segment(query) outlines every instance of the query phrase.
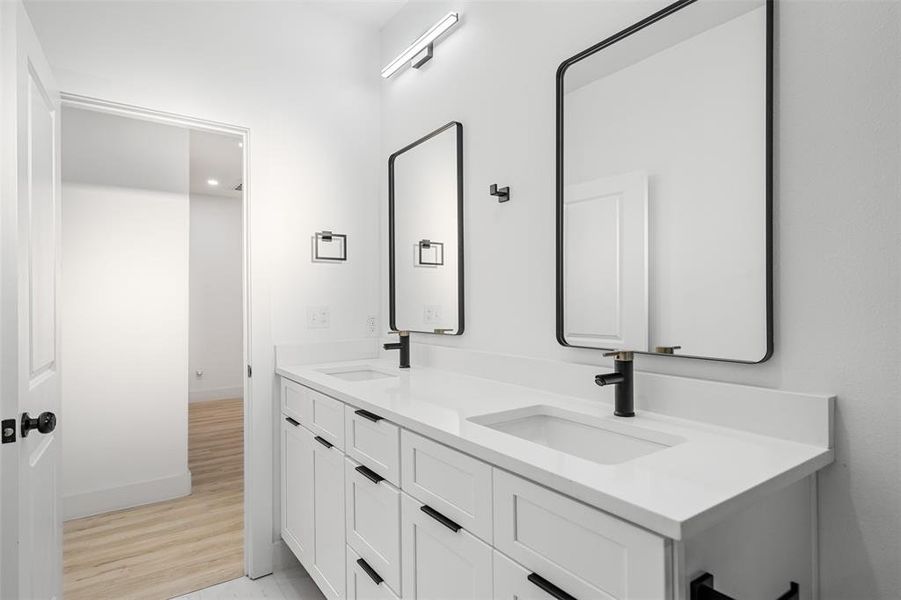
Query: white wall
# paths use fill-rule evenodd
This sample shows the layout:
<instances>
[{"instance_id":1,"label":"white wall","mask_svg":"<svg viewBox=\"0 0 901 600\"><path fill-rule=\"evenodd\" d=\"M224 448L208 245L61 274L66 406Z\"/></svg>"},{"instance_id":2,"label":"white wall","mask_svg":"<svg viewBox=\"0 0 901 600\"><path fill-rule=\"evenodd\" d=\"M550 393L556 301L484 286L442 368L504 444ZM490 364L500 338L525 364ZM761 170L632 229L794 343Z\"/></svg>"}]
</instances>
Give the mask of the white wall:
<instances>
[{"instance_id":1,"label":"white wall","mask_svg":"<svg viewBox=\"0 0 901 600\"><path fill-rule=\"evenodd\" d=\"M638 369L794 390L837 393L836 462L820 476L820 574L823 598L838 600L896 598L901 585L901 479L899 471L899 352L901 348L901 231L899 198L901 58L901 4L889 2L812 2L784 0L777 4L775 142L776 351L771 361L755 367L656 357L638 357ZM382 65L450 8L462 9L462 24L435 48L435 58L420 71L406 71L382 83L382 158L450 119L464 123L466 214L466 333L459 338L415 336L414 345L426 343L583 363L608 364L597 352L561 348L554 340L554 74L560 61L653 12L664 2L434 2L409 4L382 30ZM490 183L511 186L511 202L500 205L486 193Z\"/></svg>"},{"instance_id":2,"label":"white wall","mask_svg":"<svg viewBox=\"0 0 901 600\"><path fill-rule=\"evenodd\" d=\"M187 421L188 381L184 370L188 360L188 130L79 110L64 109L62 124L62 278L60 298L63 327L61 347L63 416L64 422L62 485L64 516L72 518L183 495L191 492L187 460Z\"/></svg>"},{"instance_id":3,"label":"white wall","mask_svg":"<svg viewBox=\"0 0 901 600\"><path fill-rule=\"evenodd\" d=\"M242 397L244 378L243 354L242 199L237 198L191 193L190 198L190 312L189 359L190 401L196 401ZM195 375L198 370L202 371L202 376Z\"/></svg>"},{"instance_id":4,"label":"white wall","mask_svg":"<svg viewBox=\"0 0 901 600\"><path fill-rule=\"evenodd\" d=\"M358 338L367 335L366 317L378 314L379 257L377 253L380 175L384 166L378 159L379 111L379 69L378 37L373 28L299 2L40 2L27 2L27 9L62 90L69 92L247 127L249 132L250 237L252 402L260 415L248 437L276 440L274 369L274 343ZM310 235L323 228L348 235L349 259L345 265L310 262ZM263 496L273 489L278 467L269 453L251 457L248 472L250 487ZM306 306L330 306L330 329L306 329ZM259 543L268 513L248 515L251 537ZM265 575L267 559L259 554L251 557L254 575ZM278 524L273 522L267 537L278 540Z\"/></svg>"}]
</instances>

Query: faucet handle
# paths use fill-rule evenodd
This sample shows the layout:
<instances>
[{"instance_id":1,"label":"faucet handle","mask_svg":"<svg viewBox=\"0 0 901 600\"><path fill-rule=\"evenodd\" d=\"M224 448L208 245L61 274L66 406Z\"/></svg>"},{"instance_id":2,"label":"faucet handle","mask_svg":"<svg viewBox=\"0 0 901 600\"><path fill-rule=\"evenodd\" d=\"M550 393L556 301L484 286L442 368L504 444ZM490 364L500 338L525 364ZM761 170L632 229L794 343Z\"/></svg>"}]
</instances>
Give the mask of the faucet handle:
<instances>
[{"instance_id":1,"label":"faucet handle","mask_svg":"<svg viewBox=\"0 0 901 600\"><path fill-rule=\"evenodd\" d=\"M602 355L608 357L615 357L615 360L620 361L632 361L634 357L634 351L630 350L615 350L613 351L606 352Z\"/></svg>"},{"instance_id":2,"label":"faucet handle","mask_svg":"<svg viewBox=\"0 0 901 600\"><path fill-rule=\"evenodd\" d=\"M678 345L673 346L655 346L655 353L666 354L674 354L676 350L683 348Z\"/></svg>"}]
</instances>

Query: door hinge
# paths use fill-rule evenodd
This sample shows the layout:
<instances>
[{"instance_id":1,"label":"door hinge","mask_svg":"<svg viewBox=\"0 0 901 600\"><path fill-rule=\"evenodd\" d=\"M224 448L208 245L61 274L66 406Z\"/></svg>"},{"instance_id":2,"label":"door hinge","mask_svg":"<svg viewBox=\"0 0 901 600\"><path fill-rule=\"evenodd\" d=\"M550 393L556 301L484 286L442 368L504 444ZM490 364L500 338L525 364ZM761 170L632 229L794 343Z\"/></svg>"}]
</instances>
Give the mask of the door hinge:
<instances>
[{"instance_id":1,"label":"door hinge","mask_svg":"<svg viewBox=\"0 0 901 600\"><path fill-rule=\"evenodd\" d=\"M0 424L0 432L2 432L2 436L0 436L0 443L4 444L16 442L16 419L4 419Z\"/></svg>"},{"instance_id":2,"label":"door hinge","mask_svg":"<svg viewBox=\"0 0 901 600\"><path fill-rule=\"evenodd\" d=\"M248 378L252 377L252 369L251 365L248 364L247 367L247 376Z\"/></svg>"}]
</instances>

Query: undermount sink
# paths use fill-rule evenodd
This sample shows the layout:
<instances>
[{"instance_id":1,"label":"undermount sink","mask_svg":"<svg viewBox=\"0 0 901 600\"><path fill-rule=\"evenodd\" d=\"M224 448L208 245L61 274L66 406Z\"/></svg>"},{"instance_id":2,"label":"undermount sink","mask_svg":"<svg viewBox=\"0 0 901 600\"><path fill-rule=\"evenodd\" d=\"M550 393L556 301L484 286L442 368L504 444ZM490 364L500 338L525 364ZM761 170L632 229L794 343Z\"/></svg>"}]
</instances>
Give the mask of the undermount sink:
<instances>
[{"instance_id":1,"label":"undermount sink","mask_svg":"<svg viewBox=\"0 0 901 600\"><path fill-rule=\"evenodd\" d=\"M360 368L340 370L322 370L321 372L346 381L361 381L372 380L396 377L396 375L369 368L364 367Z\"/></svg>"},{"instance_id":2,"label":"undermount sink","mask_svg":"<svg viewBox=\"0 0 901 600\"><path fill-rule=\"evenodd\" d=\"M568 454L601 464L617 464L660 451L686 441L679 437L611 420L615 417L599 418L549 406L540 405L469 418L471 422Z\"/></svg>"}]
</instances>

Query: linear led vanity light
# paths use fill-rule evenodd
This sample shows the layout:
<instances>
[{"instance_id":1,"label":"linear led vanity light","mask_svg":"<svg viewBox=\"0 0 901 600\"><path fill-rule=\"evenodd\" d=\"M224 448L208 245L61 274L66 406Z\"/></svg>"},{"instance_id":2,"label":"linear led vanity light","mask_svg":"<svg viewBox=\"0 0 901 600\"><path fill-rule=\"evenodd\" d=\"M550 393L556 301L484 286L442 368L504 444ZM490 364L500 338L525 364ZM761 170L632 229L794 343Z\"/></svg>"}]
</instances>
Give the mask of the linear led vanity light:
<instances>
[{"instance_id":1,"label":"linear led vanity light","mask_svg":"<svg viewBox=\"0 0 901 600\"><path fill-rule=\"evenodd\" d=\"M412 62L415 57L427 49L428 53L422 61L418 61L412 66L416 67L420 66L431 57L431 47L434 41L458 22L459 16L457 12L450 12L427 31L409 46L390 63L382 69L381 74L383 78L387 78L391 76L403 67L407 62Z\"/></svg>"}]
</instances>

